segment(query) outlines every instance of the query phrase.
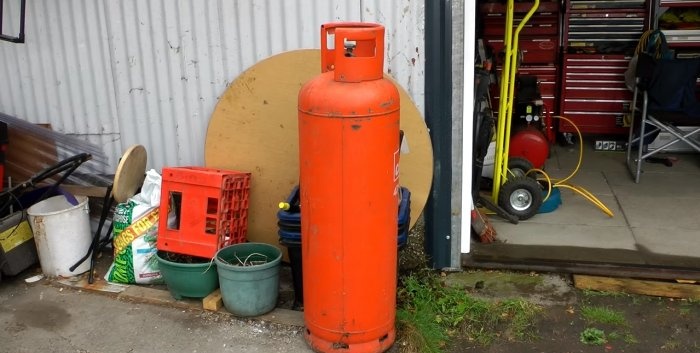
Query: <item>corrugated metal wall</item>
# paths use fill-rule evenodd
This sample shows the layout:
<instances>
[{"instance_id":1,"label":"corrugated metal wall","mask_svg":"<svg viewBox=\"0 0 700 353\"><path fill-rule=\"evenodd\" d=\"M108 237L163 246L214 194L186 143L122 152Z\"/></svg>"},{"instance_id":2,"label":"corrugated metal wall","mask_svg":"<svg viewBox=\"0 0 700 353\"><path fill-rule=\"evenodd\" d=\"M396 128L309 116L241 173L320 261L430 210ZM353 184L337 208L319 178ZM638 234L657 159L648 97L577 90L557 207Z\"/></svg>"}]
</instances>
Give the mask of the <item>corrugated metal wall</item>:
<instances>
[{"instance_id":1,"label":"corrugated metal wall","mask_svg":"<svg viewBox=\"0 0 700 353\"><path fill-rule=\"evenodd\" d=\"M412 96L422 112L424 75L423 52L424 7L422 1L398 0L291 0L283 1L261 0L234 1L160 0L34 0L28 1L25 44L0 43L0 82L5 83L0 93L0 111L31 122L51 124L56 131L76 135L103 146L113 169L124 148L136 143L146 145L149 155L149 167L158 168L168 165L202 165L204 141L208 122L218 97L241 72L264 58L288 50L319 47L319 28L322 23L341 20L379 22L387 27L387 52L386 69ZM5 1L5 21L12 27L19 1Z\"/></svg>"},{"instance_id":2,"label":"corrugated metal wall","mask_svg":"<svg viewBox=\"0 0 700 353\"><path fill-rule=\"evenodd\" d=\"M121 153L118 119L114 98L113 77L110 66L110 58L104 12L100 2L90 1L27 1L26 44L0 42L0 81L2 85L0 92L0 111L33 123L50 123L55 131L78 136L104 147L105 154L111 157ZM4 29L16 28L18 21L19 1L4 1Z\"/></svg>"}]
</instances>

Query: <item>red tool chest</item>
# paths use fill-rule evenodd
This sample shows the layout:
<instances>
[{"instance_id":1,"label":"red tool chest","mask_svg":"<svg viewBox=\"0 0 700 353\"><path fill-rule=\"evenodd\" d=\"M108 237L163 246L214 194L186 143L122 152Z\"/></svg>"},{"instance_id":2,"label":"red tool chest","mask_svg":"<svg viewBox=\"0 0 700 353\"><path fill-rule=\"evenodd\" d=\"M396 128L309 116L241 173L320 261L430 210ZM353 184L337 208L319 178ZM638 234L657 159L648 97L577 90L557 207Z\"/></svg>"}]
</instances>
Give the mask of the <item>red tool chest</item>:
<instances>
[{"instance_id":1,"label":"red tool chest","mask_svg":"<svg viewBox=\"0 0 700 353\"><path fill-rule=\"evenodd\" d=\"M564 46L568 52L609 53L631 53L636 46L641 35L647 27L647 15L646 2L642 0L616 1L567 0L567 7L564 18L563 34Z\"/></svg>"},{"instance_id":2,"label":"red tool chest","mask_svg":"<svg viewBox=\"0 0 700 353\"><path fill-rule=\"evenodd\" d=\"M626 130L622 123L624 114L628 111L632 98L632 94L625 85L624 76L630 58L624 55L590 54L565 54L563 61L561 100L561 115L573 121L583 133L614 134L624 134ZM559 132L575 132L574 128L568 123L560 120Z\"/></svg>"},{"instance_id":3,"label":"red tool chest","mask_svg":"<svg viewBox=\"0 0 700 353\"><path fill-rule=\"evenodd\" d=\"M534 65L545 64L550 65L557 62L559 49L558 38L556 37L530 38L521 36L519 43L519 50L521 55L520 60L520 65ZM504 45L503 37L497 38L487 38L486 42L493 48L494 52L498 53L502 52ZM498 65L502 64L499 59Z\"/></svg>"},{"instance_id":4,"label":"red tool chest","mask_svg":"<svg viewBox=\"0 0 700 353\"><path fill-rule=\"evenodd\" d=\"M537 15L536 21L532 22L530 21L526 23L521 31L521 35L526 36L552 36L558 39L559 29L559 17L558 12L542 12ZM495 13L486 13L486 17L485 22L489 25L484 27L484 35L490 37L503 38L505 27L505 17L503 14ZM521 18L514 19L514 26L517 26L520 22Z\"/></svg>"},{"instance_id":5,"label":"red tool chest","mask_svg":"<svg viewBox=\"0 0 700 353\"><path fill-rule=\"evenodd\" d=\"M611 1L607 0L567 0L564 15L562 46L565 53L562 59L562 66L560 104L561 115L573 121L583 133L608 134L625 134L627 129L623 125L623 117L627 112L632 99L632 92L627 89L624 80L624 74L640 37L649 26L648 19L648 2L644 0ZM572 125L562 120L559 126L559 132L576 132Z\"/></svg>"},{"instance_id":6,"label":"red tool chest","mask_svg":"<svg viewBox=\"0 0 700 353\"><path fill-rule=\"evenodd\" d=\"M627 114L632 97L624 82L624 73L643 32L653 27L663 30L670 46L678 56L700 56L700 21L695 20L700 1L686 0L572 0L556 1L541 1L538 9L522 30L519 43L520 55L518 74L537 76L541 94L547 110L553 115L561 115L573 121L583 133L606 134L626 134L627 128L623 126L623 117ZM506 6L504 1L484 0L478 5L483 25L483 38L485 43L491 46L496 54L503 49ZM515 26L534 3L526 1L515 1ZM559 131L566 133L576 132L572 125L562 120L559 124ZM496 86L491 92L493 105L497 107L499 90ZM496 60L499 75L501 62ZM658 16L658 25L651 20Z\"/></svg>"}]
</instances>

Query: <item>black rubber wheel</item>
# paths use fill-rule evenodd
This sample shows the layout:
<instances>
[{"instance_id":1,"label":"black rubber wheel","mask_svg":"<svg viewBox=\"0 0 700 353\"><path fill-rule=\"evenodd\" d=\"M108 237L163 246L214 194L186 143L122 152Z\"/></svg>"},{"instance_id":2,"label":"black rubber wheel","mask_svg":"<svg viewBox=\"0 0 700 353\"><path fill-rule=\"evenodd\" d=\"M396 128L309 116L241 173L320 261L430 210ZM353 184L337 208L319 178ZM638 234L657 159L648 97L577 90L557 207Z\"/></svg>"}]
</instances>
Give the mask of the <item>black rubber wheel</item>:
<instances>
[{"instance_id":1,"label":"black rubber wheel","mask_svg":"<svg viewBox=\"0 0 700 353\"><path fill-rule=\"evenodd\" d=\"M498 200L499 206L509 213L517 217L521 220L525 220L534 216L538 211L543 201L543 195L541 186L538 182L528 177L521 176L519 177L513 177L507 180L500 188Z\"/></svg>"},{"instance_id":2,"label":"black rubber wheel","mask_svg":"<svg viewBox=\"0 0 700 353\"><path fill-rule=\"evenodd\" d=\"M528 160L524 158L520 157L508 157L508 170L513 174L508 177L515 177L526 176L526 174L529 170L534 169L532 163ZM527 176L534 179L535 177L535 173L531 173Z\"/></svg>"}]
</instances>

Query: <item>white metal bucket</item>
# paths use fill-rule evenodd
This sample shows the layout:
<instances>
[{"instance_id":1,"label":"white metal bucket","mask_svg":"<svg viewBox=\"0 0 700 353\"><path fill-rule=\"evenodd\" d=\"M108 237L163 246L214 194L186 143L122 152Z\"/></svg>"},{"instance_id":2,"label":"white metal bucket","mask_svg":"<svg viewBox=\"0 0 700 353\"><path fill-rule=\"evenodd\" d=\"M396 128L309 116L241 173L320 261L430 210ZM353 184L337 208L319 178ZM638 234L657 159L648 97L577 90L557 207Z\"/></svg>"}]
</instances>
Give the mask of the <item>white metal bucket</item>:
<instances>
[{"instance_id":1,"label":"white metal bucket","mask_svg":"<svg viewBox=\"0 0 700 353\"><path fill-rule=\"evenodd\" d=\"M89 270L90 263L89 258L71 272L69 268L86 254L91 244L92 239L90 227L88 198L84 196L76 196L79 205L71 205L62 194L44 200L34 205L27 210L30 225L32 229L43 273L48 276L59 276L68 277L80 274Z\"/></svg>"}]
</instances>

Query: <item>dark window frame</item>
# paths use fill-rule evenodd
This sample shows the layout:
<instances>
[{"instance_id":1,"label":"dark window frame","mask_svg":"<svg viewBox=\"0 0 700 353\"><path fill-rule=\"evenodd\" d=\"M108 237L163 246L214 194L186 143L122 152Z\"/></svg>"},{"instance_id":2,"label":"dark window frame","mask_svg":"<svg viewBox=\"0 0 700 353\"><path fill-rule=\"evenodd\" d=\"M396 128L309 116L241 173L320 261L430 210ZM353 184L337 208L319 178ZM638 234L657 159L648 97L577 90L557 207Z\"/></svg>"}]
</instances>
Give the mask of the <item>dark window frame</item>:
<instances>
[{"instance_id":1,"label":"dark window frame","mask_svg":"<svg viewBox=\"0 0 700 353\"><path fill-rule=\"evenodd\" d=\"M16 43L24 43L25 39L25 34L24 30L25 26L26 0L20 0L20 12L19 33L15 36L6 34L2 32L4 1L5 0L0 0L0 40L5 41Z\"/></svg>"}]
</instances>

